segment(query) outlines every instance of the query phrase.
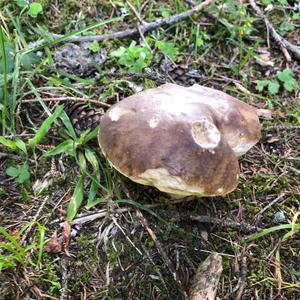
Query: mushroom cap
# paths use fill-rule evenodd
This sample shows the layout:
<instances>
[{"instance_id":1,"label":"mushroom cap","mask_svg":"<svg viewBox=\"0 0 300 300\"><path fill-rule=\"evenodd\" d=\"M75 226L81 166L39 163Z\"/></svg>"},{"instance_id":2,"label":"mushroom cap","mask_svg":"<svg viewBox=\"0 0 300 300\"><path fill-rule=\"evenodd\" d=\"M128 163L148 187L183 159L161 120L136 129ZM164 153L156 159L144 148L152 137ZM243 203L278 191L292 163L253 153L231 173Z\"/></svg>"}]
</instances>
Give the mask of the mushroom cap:
<instances>
[{"instance_id":1,"label":"mushroom cap","mask_svg":"<svg viewBox=\"0 0 300 300\"><path fill-rule=\"evenodd\" d=\"M197 85L187 88L172 84L166 84L157 88L146 90L125 99L112 106L101 119L99 138L99 144L104 154L112 165L122 174L134 181L143 184L153 186L164 192L182 195L213 196L226 194L237 188L239 172L238 160L235 153L245 152L259 137L259 122L254 108L224 93ZM253 134L252 127L256 130Z\"/></svg>"}]
</instances>

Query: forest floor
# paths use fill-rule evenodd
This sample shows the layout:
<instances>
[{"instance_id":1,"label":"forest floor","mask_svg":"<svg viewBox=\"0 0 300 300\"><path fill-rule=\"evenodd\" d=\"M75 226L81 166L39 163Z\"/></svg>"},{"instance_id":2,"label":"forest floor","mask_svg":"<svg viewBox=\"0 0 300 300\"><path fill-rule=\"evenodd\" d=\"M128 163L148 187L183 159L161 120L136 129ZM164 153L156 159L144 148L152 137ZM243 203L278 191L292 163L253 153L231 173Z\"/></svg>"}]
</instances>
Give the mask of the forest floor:
<instances>
[{"instance_id":1,"label":"forest floor","mask_svg":"<svg viewBox=\"0 0 300 300\"><path fill-rule=\"evenodd\" d=\"M167 1L41 0L0 0L0 99L1 125L0 154L0 299L185 299L198 266L211 253L219 253L222 258L223 270L217 292L218 299L300 299L300 209L300 87L300 2L287 0L237 1L205 1L209 5L202 11L196 12L191 9L201 2L174 0ZM221 90L261 110L262 138L249 152L240 158L241 177L237 190L223 197L200 198L190 197L174 200L153 188L135 184L122 176L108 165L99 148L96 137L98 128L77 135L85 129L84 121L86 111L103 114L112 104L143 89L157 86L169 81L185 86L199 84ZM161 17L170 21L159 23ZM151 31L146 27L154 22Z\"/></svg>"}]
</instances>

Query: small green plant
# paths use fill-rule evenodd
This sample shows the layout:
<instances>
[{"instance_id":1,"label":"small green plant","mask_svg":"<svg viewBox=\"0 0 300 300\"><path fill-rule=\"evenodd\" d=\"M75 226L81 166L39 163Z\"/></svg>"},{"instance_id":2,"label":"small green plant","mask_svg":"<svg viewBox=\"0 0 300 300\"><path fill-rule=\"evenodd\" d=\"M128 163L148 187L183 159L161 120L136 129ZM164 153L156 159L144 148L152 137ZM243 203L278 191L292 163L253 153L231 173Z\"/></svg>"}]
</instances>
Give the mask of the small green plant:
<instances>
[{"instance_id":1,"label":"small green plant","mask_svg":"<svg viewBox=\"0 0 300 300\"><path fill-rule=\"evenodd\" d=\"M43 10L43 7L41 3L37 2L31 2L24 0L15 0L15 1L17 4L22 10L22 12L26 11L27 10L29 15L34 18L38 16Z\"/></svg>"},{"instance_id":2,"label":"small green plant","mask_svg":"<svg viewBox=\"0 0 300 300\"><path fill-rule=\"evenodd\" d=\"M2 227L0 227L0 265L0 272L4 269L17 266L19 264L23 264L27 262L36 267L40 267L42 262L43 248L45 241L45 227L37 222L30 222L23 226L20 230L15 236L11 234ZM37 236L33 236L32 243L25 247L21 241L22 234L23 235L28 227L33 225L33 224L37 225ZM34 250L38 250L37 258L33 259L32 252Z\"/></svg>"},{"instance_id":3,"label":"small green plant","mask_svg":"<svg viewBox=\"0 0 300 300\"><path fill-rule=\"evenodd\" d=\"M291 23L285 22L281 24L279 28L279 31L280 35L285 36L287 32L291 31L295 29L295 26Z\"/></svg>"},{"instance_id":4,"label":"small green plant","mask_svg":"<svg viewBox=\"0 0 300 300\"><path fill-rule=\"evenodd\" d=\"M98 134L98 127L91 131L88 130L79 137L77 136L70 120L64 111L60 117L64 124L69 138L64 141L51 150L45 153L43 157L49 157L65 153L75 158L80 170L81 174L78 179L71 200L68 205L67 212L67 220L70 221L75 217L84 199L84 195L85 189L89 187L88 197L86 206L88 209L93 207L109 197L112 197L113 192L113 181L111 177L110 170L108 166L103 167L97 158L96 154L87 144L90 140L95 139ZM100 182L100 170L103 171L105 183L105 188ZM99 187L106 194L102 197L96 197ZM89 180L87 184L84 183ZM89 170L91 167L92 171Z\"/></svg>"},{"instance_id":5,"label":"small green plant","mask_svg":"<svg viewBox=\"0 0 300 300\"><path fill-rule=\"evenodd\" d=\"M280 86L284 86L283 87L286 91L291 92L297 89L299 86L298 82L295 79L291 70L287 68L288 69L286 69L282 71L278 71L276 75L276 79L270 80L259 80L255 81L256 83L256 89L261 92L262 91L267 87L270 94L276 94L279 92Z\"/></svg>"},{"instance_id":6,"label":"small green plant","mask_svg":"<svg viewBox=\"0 0 300 300\"><path fill-rule=\"evenodd\" d=\"M95 41L90 44L89 45L89 49L94 53L98 53L100 49L100 46L98 42Z\"/></svg>"},{"instance_id":7,"label":"small green plant","mask_svg":"<svg viewBox=\"0 0 300 300\"><path fill-rule=\"evenodd\" d=\"M124 67L130 72L138 73L141 72L152 63L152 54L148 46L145 45L137 46L135 41L132 41L129 47L127 48L126 48L122 46L118 49L114 51L111 53L111 57L119 58L118 59L118 63L122 66Z\"/></svg>"},{"instance_id":8,"label":"small green plant","mask_svg":"<svg viewBox=\"0 0 300 300\"><path fill-rule=\"evenodd\" d=\"M293 287L292 283L290 284L287 282L283 282L281 274L282 270L281 265L281 254L280 249L282 245L290 239L293 239L294 236L298 236L300 232L300 226L298 222L297 224L297 220L300 214L298 210L294 215L291 223L274 226L263 230L248 237L244 240L247 242L253 241L263 237L270 234L274 234L281 231L285 230L289 230L289 231L282 235L280 240L276 247L275 256L275 265L278 276L277 275L279 281L280 286L283 283L284 283L286 288ZM289 271L290 274L300 273L291 268L287 270Z\"/></svg>"},{"instance_id":9,"label":"small green plant","mask_svg":"<svg viewBox=\"0 0 300 300\"><path fill-rule=\"evenodd\" d=\"M6 171L6 173L8 176L15 177L16 182L21 183L21 184L24 183L28 182L30 178L30 174L29 167L26 163L21 166L14 167L14 166L9 167Z\"/></svg>"},{"instance_id":10,"label":"small green plant","mask_svg":"<svg viewBox=\"0 0 300 300\"><path fill-rule=\"evenodd\" d=\"M156 40L155 45L160 51L161 52L165 55L166 55L173 60L175 60L179 51L179 50L175 45L175 44L171 42L157 41Z\"/></svg>"}]
</instances>

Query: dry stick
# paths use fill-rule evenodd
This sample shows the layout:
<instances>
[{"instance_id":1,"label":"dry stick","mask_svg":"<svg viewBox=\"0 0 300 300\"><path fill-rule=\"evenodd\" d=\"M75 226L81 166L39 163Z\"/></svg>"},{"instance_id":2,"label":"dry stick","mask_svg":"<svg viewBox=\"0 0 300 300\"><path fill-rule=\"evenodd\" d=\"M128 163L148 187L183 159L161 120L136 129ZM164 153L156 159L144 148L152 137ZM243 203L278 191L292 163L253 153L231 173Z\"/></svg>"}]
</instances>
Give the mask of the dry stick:
<instances>
[{"instance_id":1,"label":"dry stick","mask_svg":"<svg viewBox=\"0 0 300 300\"><path fill-rule=\"evenodd\" d=\"M297 46L289 42L278 34L272 24L264 14L262 10L258 7L255 1L256 0L249 0L250 3L252 7L259 16L263 19L265 23L267 28L270 32L275 41L283 48L287 49L288 51L292 53L297 60L300 60L300 46ZM285 55L284 51L283 52Z\"/></svg>"},{"instance_id":2,"label":"dry stick","mask_svg":"<svg viewBox=\"0 0 300 300\"><path fill-rule=\"evenodd\" d=\"M68 267L69 265L68 258L65 254L60 260L61 274L61 283L60 296L60 300L67 300L68 298Z\"/></svg>"},{"instance_id":3,"label":"dry stick","mask_svg":"<svg viewBox=\"0 0 300 300\"><path fill-rule=\"evenodd\" d=\"M38 210L33 218L31 222L32 222L29 226L25 231L22 237L21 241L24 242L27 237L28 234L31 230L33 226L37 220L41 213L41 212L43 209L45 205L48 201L49 200L49 196L46 196L44 200L40 206Z\"/></svg>"},{"instance_id":4,"label":"dry stick","mask_svg":"<svg viewBox=\"0 0 300 300\"><path fill-rule=\"evenodd\" d=\"M244 253L243 255L245 255L242 257L240 270L240 274L239 279L237 285L234 289L233 293L235 293L233 300L239 300L242 298L244 290L246 286L247 276L247 258Z\"/></svg>"},{"instance_id":5,"label":"dry stick","mask_svg":"<svg viewBox=\"0 0 300 300\"><path fill-rule=\"evenodd\" d=\"M169 212L160 211L160 215L164 216L165 215L166 215L171 218L178 220L185 220L190 219L188 220L196 221L202 223L209 223L219 225L226 227L230 227L235 229L239 229L242 231L247 233L256 231L260 229L261 228L256 227L249 224L241 223L228 219L223 220L221 219L216 218L204 215L199 215L193 212L175 211L167 211Z\"/></svg>"},{"instance_id":6,"label":"dry stick","mask_svg":"<svg viewBox=\"0 0 300 300\"><path fill-rule=\"evenodd\" d=\"M108 209L102 209L95 213L84 213L78 214L76 219L74 219L71 223L71 225L81 224L105 217L108 213ZM171 200L171 202L167 203L159 203L149 204L143 205L147 208L154 208L162 206L179 204L180 203L186 203L195 200L195 196L188 196L190 197L186 197L178 199ZM116 209L115 208L114 213L120 213L132 211L136 208L132 207L124 207L126 208L122 208ZM60 225L62 225L65 218L59 218L61 219L56 219L51 222L50 225L57 224L55 223L62 222Z\"/></svg>"},{"instance_id":7,"label":"dry stick","mask_svg":"<svg viewBox=\"0 0 300 300\"><path fill-rule=\"evenodd\" d=\"M267 205L260 211L256 214L254 218L258 218L258 216L261 216L264 212L277 203L282 200L282 197L283 199L285 195L286 197L286 193L284 192L280 194L274 199L274 200Z\"/></svg>"},{"instance_id":8,"label":"dry stick","mask_svg":"<svg viewBox=\"0 0 300 300\"><path fill-rule=\"evenodd\" d=\"M160 215L165 215L174 219L180 220L184 220L188 219L194 221L202 223L207 223L219 225L225 227L229 227L243 231L241 232L249 233L260 230L260 228L249 224L244 223L240 223L229 219L224 220L212 217L205 215L198 215L193 212L165 211L160 210ZM80 225L106 217L109 210L103 209L96 213L80 216L75 219L71 222L71 225L75 225L80 224ZM114 210L115 213L122 213L132 211L136 208L133 207L125 207L121 208ZM164 205L159 203L160 204L145 205L146 208L153 208L158 207ZM49 224L52 225L62 221L64 219L56 219ZM60 225L64 224L62 222Z\"/></svg>"},{"instance_id":9,"label":"dry stick","mask_svg":"<svg viewBox=\"0 0 300 300\"><path fill-rule=\"evenodd\" d=\"M137 216L142 224L148 232L154 242L159 253L163 260L167 266L175 281L178 285L180 291L184 297L186 300L187 298L187 294L179 277L177 272L173 266L172 262L164 250L154 231L150 228L148 220L144 217L140 210L136 209L136 212Z\"/></svg>"},{"instance_id":10,"label":"dry stick","mask_svg":"<svg viewBox=\"0 0 300 300\"><path fill-rule=\"evenodd\" d=\"M205 261L200 264L193 279L189 295L189 300L215 300L216 296L218 285L221 275L223 269L222 266L222 256L216 253L213 253L207 257Z\"/></svg>"},{"instance_id":11,"label":"dry stick","mask_svg":"<svg viewBox=\"0 0 300 300\"><path fill-rule=\"evenodd\" d=\"M141 32L144 33L151 31L163 26L177 23L195 14L196 13L201 11L210 5L215 1L213 0L206 0L193 8L182 13L171 16L167 18L160 18L152 22L142 24L140 27ZM74 37L67 38L63 41L70 42L91 42L95 41L100 42L108 40L126 38L138 34L139 32L138 28L134 28L126 30L108 34L101 35L87 36L78 37L74 36ZM39 46L45 42L44 40L39 41L39 42L31 44L29 48L33 48ZM52 34L52 37L55 39L61 38L63 35Z\"/></svg>"},{"instance_id":12,"label":"dry stick","mask_svg":"<svg viewBox=\"0 0 300 300\"><path fill-rule=\"evenodd\" d=\"M56 101L61 102L66 101L64 102L73 101L87 102L95 104L109 108L111 105L104 102L102 102L95 100L83 98L77 97L60 97L54 98L56 97L51 98L42 98L43 101L46 102ZM22 103L30 103L39 102L39 99L35 98L33 99L28 99L22 100Z\"/></svg>"}]
</instances>

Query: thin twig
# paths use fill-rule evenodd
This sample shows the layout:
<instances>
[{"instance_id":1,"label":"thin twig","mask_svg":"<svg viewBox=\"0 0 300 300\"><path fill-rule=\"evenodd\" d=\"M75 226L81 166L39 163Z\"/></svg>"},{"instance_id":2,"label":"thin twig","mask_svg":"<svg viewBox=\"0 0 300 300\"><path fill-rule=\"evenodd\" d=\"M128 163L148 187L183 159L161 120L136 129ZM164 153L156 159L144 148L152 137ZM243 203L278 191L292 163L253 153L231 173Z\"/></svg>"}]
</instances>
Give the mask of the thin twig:
<instances>
[{"instance_id":1,"label":"thin twig","mask_svg":"<svg viewBox=\"0 0 300 300\"><path fill-rule=\"evenodd\" d=\"M256 219L260 216L266 211L274 205L283 199L286 195L285 191L284 193L283 191L282 193L277 196L279 197L277 197L271 202L262 209L256 214L254 218Z\"/></svg>"},{"instance_id":2,"label":"thin twig","mask_svg":"<svg viewBox=\"0 0 300 300\"><path fill-rule=\"evenodd\" d=\"M73 101L86 102L95 104L109 108L111 105L101 101L89 99L77 97L60 97L54 98L56 97L51 98L42 98L42 101L47 102L52 102L50 101L59 102L64 102ZM36 98L32 99L28 99L22 100L22 103L32 103L39 102L40 100Z\"/></svg>"},{"instance_id":3,"label":"thin twig","mask_svg":"<svg viewBox=\"0 0 300 300\"><path fill-rule=\"evenodd\" d=\"M76 219L72 220L71 225L82 224L99 219L100 219L107 216L109 210L105 209L101 209L95 213L89 213L91 212L86 213L78 214ZM174 205L176 204L189 202L195 200L195 196L188 196L190 197L186 197L178 199L173 199L168 203L160 203L148 204L144 205L144 207L150 209L163 206L170 205L170 204ZM132 205L128 207L121 208L117 209L114 209L114 213L120 213L132 211L135 209ZM64 218L60 218L52 221L50 224L51 225L61 222L63 222L59 225L62 225L64 221Z\"/></svg>"},{"instance_id":4,"label":"thin twig","mask_svg":"<svg viewBox=\"0 0 300 300\"><path fill-rule=\"evenodd\" d=\"M268 30L269 30L271 35L274 39L280 46L281 47L286 49L293 54L296 59L300 61L300 46L297 46L289 42L285 39L279 35L272 24L264 14L263 12L256 3L255 0L249 0L250 4L255 11L264 21Z\"/></svg>"},{"instance_id":5,"label":"thin twig","mask_svg":"<svg viewBox=\"0 0 300 300\"><path fill-rule=\"evenodd\" d=\"M68 298L68 265L69 265L68 261L68 257L65 255L60 259L61 275L61 279L62 283L60 291L60 300L67 300Z\"/></svg>"},{"instance_id":6,"label":"thin twig","mask_svg":"<svg viewBox=\"0 0 300 300\"><path fill-rule=\"evenodd\" d=\"M170 209L167 213L166 211L160 210L159 213L162 216L167 216L174 219L179 220L189 220L196 221L202 223L207 223L219 225L225 227L229 227L240 230L247 233L249 232L253 232L259 230L259 228L255 226L249 225L251 224L241 223L237 222L230 219L226 219L224 220L213 217L212 217L205 215L199 215L193 212L187 211L170 211Z\"/></svg>"},{"instance_id":7,"label":"thin twig","mask_svg":"<svg viewBox=\"0 0 300 300\"><path fill-rule=\"evenodd\" d=\"M174 279L178 286L180 291L184 297L186 300L187 298L187 294L179 277L177 272L172 263L172 262L164 250L154 231L150 228L148 220L143 215L140 210L136 209L136 213L138 218L142 224L148 232L155 244L158 251L158 252L167 266Z\"/></svg>"},{"instance_id":8,"label":"thin twig","mask_svg":"<svg viewBox=\"0 0 300 300\"><path fill-rule=\"evenodd\" d=\"M35 215L31 221L32 222L26 230L23 235L21 240L23 243L26 239L28 234L31 230L33 225L35 225L35 223L39 217L45 205L49 200L49 196L47 195L44 199Z\"/></svg>"},{"instance_id":9,"label":"thin twig","mask_svg":"<svg viewBox=\"0 0 300 300\"><path fill-rule=\"evenodd\" d=\"M160 27L167 25L171 25L182 21L198 12L203 10L210 5L214 3L214 0L206 0L193 8L182 13L171 16L167 18L160 18L152 22L140 25L140 29L143 34L147 32L152 31ZM76 36L71 37L64 40L66 42L91 42L95 41L100 42L108 40L117 39L127 38L135 35L139 33L138 27L126 30L108 34L101 35L87 36L76 37ZM29 48L34 48L43 44L46 41L42 40L38 42L31 44ZM52 38L57 39L61 38L63 35L52 34ZM55 40L51 42L55 43Z\"/></svg>"}]
</instances>

